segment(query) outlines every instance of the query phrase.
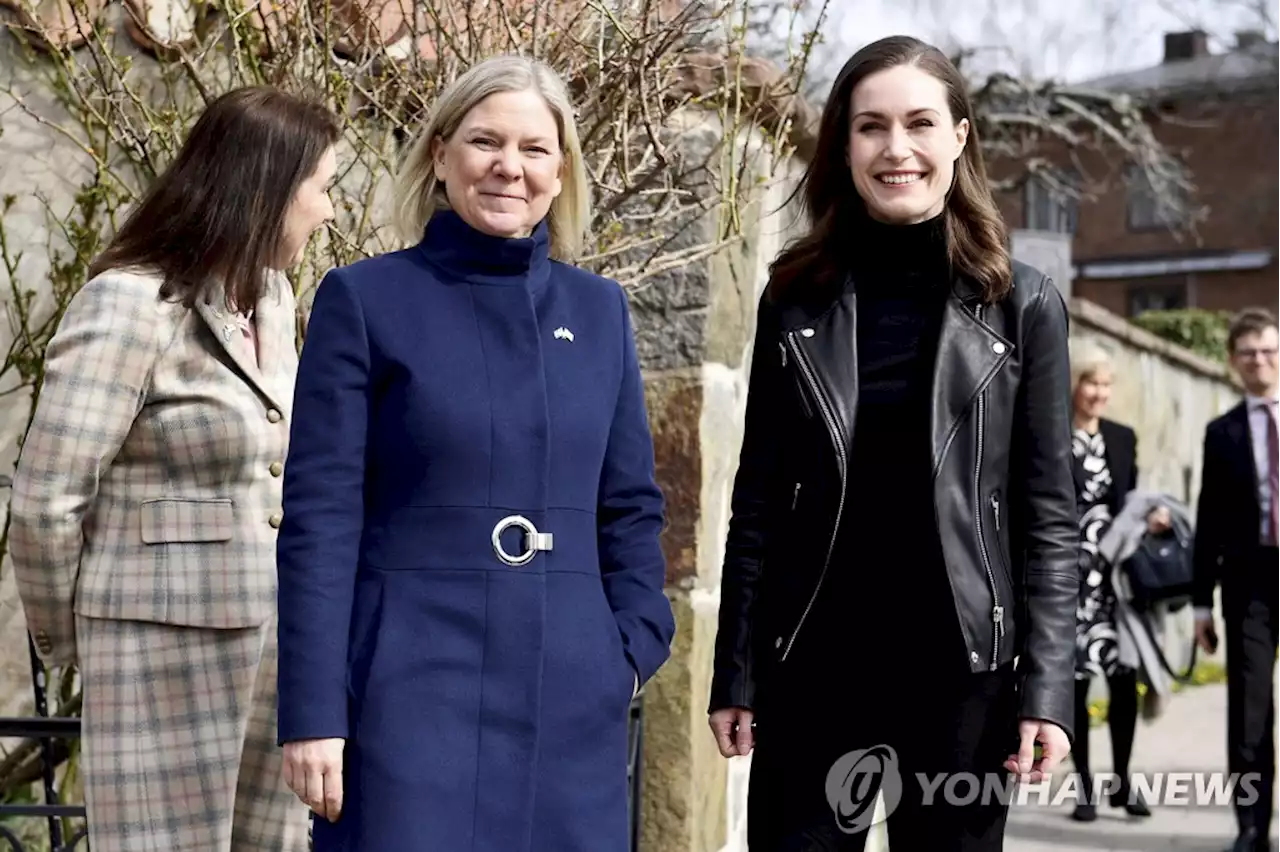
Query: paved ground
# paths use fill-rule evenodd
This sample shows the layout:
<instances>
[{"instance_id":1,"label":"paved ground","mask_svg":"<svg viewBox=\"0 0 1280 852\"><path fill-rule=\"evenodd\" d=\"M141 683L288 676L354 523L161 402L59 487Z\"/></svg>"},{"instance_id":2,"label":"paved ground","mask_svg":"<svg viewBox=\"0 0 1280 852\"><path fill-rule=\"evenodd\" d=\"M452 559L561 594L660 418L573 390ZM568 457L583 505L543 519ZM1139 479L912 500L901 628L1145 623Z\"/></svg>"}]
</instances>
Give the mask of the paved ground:
<instances>
[{"instance_id":1,"label":"paved ground","mask_svg":"<svg viewBox=\"0 0 1280 852\"><path fill-rule=\"evenodd\" d=\"M1097 822L1080 824L1070 819L1073 802L1056 805L1025 804L1012 807L1004 848L1010 852L1179 852L1221 852L1235 836L1235 818L1229 804L1222 806L1154 806L1151 818L1135 819L1103 803ZM1173 696L1161 717L1149 723L1140 720L1131 768L1136 772L1218 771L1225 768L1225 685L1209 685L1190 688ZM1097 771L1111 769L1110 740L1104 725L1090 730L1090 751Z\"/></svg>"},{"instance_id":2,"label":"paved ground","mask_svg":"<svg viewBox=\"0 0 1280 852\"><path fill-rule=\"evenodd\" d=\"M1166 805L1152 807L1152 817L1136 820L1104 804L1095 823L1078 823L1069 818L1075 802L1052 803L1057 790L1046 797L1050 804L1015 804L1011 808L1004 849L1008 852L1223 852L1235 838L1235 818L1229 802L1219 806ZM1194 686L1172 696L1162 716L1151 722L1139 721L1131 770L1135 772L1223 772L1226 766L1225 685ZM738 758L731 762L729 808L730 842L718 852L745 852L745 789L750 758ZM1096 772L1111 769L1110 742L1106 726L1091 728L1090 747ZM865 852L890 852L882 823L874 827ZM924 850L895 850L899 852L928 852Z\"/></svg>"}]
</instances>

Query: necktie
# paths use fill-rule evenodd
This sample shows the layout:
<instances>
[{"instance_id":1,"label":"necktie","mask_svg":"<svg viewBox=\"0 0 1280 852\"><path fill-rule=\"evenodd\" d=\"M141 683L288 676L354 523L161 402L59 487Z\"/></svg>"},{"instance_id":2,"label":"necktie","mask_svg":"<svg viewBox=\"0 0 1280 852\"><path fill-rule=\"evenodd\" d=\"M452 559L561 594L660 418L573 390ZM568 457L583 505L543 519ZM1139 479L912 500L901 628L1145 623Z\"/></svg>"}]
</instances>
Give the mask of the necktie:
<instances>
[{"instance_id":1,"label":"necktie","mask_svg":"<svg viewBox=\"0 0 1280 852\"><path fill-rule=\"evenodd\" d=\"M1278 542L1278 531L1280 531L1280 430L1277 425L1276 402L1267 402L1265 406L1268 425L1267 447L1268 457L1268 488L1270 500L1270 518L1268 535L1269 543L1275 546Z\"/></svg>"}]
</instances>

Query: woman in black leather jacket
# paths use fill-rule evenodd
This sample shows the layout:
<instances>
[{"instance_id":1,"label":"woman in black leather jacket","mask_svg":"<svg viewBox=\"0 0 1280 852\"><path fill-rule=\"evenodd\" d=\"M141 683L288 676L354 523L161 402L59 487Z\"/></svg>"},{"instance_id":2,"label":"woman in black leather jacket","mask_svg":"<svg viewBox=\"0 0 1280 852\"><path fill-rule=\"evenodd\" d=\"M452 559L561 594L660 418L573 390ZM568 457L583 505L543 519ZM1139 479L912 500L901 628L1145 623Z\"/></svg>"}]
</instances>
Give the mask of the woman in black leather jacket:
<instances>
[{"instance_id":1,"label":"woman in black leather jacket","mask_svg":"<svg viewBox=\"0 0 1280 852\"><path fill-rule=\"evenodd\" d=\"M893 37L867 46L852 57L838 76L823 115L818 145L801 187L812 229L778 256L759 308L743 444L733 493L709 713L723 755L752 755L747 832L751 851L862 849L880 784L895 850L1000 849L1011 782L1040 779L1067 755L1072 737L1077 531L1071 463L1070 383L1065 302L1046 276L1009 258L1005 230L990 191L963 80L941 52L910 37Z\"/></svg>"}]
</instances>

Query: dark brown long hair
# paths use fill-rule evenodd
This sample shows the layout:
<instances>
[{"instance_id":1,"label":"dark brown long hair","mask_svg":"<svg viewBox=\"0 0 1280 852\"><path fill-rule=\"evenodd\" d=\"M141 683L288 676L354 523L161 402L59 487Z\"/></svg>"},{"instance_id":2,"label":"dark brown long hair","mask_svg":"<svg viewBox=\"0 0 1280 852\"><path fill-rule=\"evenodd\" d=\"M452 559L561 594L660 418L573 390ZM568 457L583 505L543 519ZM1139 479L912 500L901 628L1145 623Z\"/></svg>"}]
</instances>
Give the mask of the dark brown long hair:
<instances>
[{"instance_id":1,"label":"dark brown long hair","mask_svg":"<svg viewBox=\"0 0 1280 852\"><path fill-rule=\"evenodd\" d=\"M854 186L846 158L850 129L851 96L858 83L873 73L902 65L913 65L942 82L948 91L948 105L955 123L968 118L970 126L965 149L956 164L954 183L946 198L945 225L948 258L954 271L975 280L987 301L997 300L1010 289L1012 274L1004 224L991 193L971 105L962 76L944 54L936 48L910 36L893 36L876 41L860 49L849 59L836 78L822 116L816 150L795 192L802 194L811 229L788 246L771 265L772 287L782 293L838 286L851 252L876 250L858 238L859 223L867 216L864 202Z\"/></svg>"},{"instance_id":2,"label":"dark brown long hair","mask_svg":"<svg viewBox=\"0 0 1280 852\"><path fill-rule=\"evenodd\" d=\"M227 308L245 311L257 303L265 284L264 271L278 262L286 211L300 184L313 174L326 150L340 139L341 129L335 116L322 105L270 87L252 86L229 91L210 103L192 128L179 153L89 268L90 278L114 268L153 268L164 278L160 295L191 307L213 282L221 283Z\"/></svg>"}]
</instances>

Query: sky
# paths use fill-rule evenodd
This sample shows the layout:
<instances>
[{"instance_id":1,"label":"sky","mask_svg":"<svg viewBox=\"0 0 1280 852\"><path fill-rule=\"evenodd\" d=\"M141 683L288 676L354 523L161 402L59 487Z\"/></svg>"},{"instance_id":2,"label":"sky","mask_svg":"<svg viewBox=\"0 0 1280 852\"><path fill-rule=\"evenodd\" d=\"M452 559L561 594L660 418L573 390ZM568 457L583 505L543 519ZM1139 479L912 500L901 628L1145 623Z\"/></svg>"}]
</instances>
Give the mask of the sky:
<instances>
[{"instance_id":1,"label":"sky","mask_svg":"<svg viewBox=\"0 0 1280 852\"><path fill-rule=\"evenodd\" d=\"M942 46L959 45L984 48L975 59L983 69L999 69L1069 82L1158 64L1162 60L1164 32L1190 29L1198 24L1210 34L1210 50L1218 53L1229 47L1237 30L1257 27L1257 3L1246 0L831 0L822 51L823 66L829 78L859 46L891 34L912 34ZM1275 39L1276 0L1266 0L1272 8L1267 34Z\"/></svg>"}]
</instances>

